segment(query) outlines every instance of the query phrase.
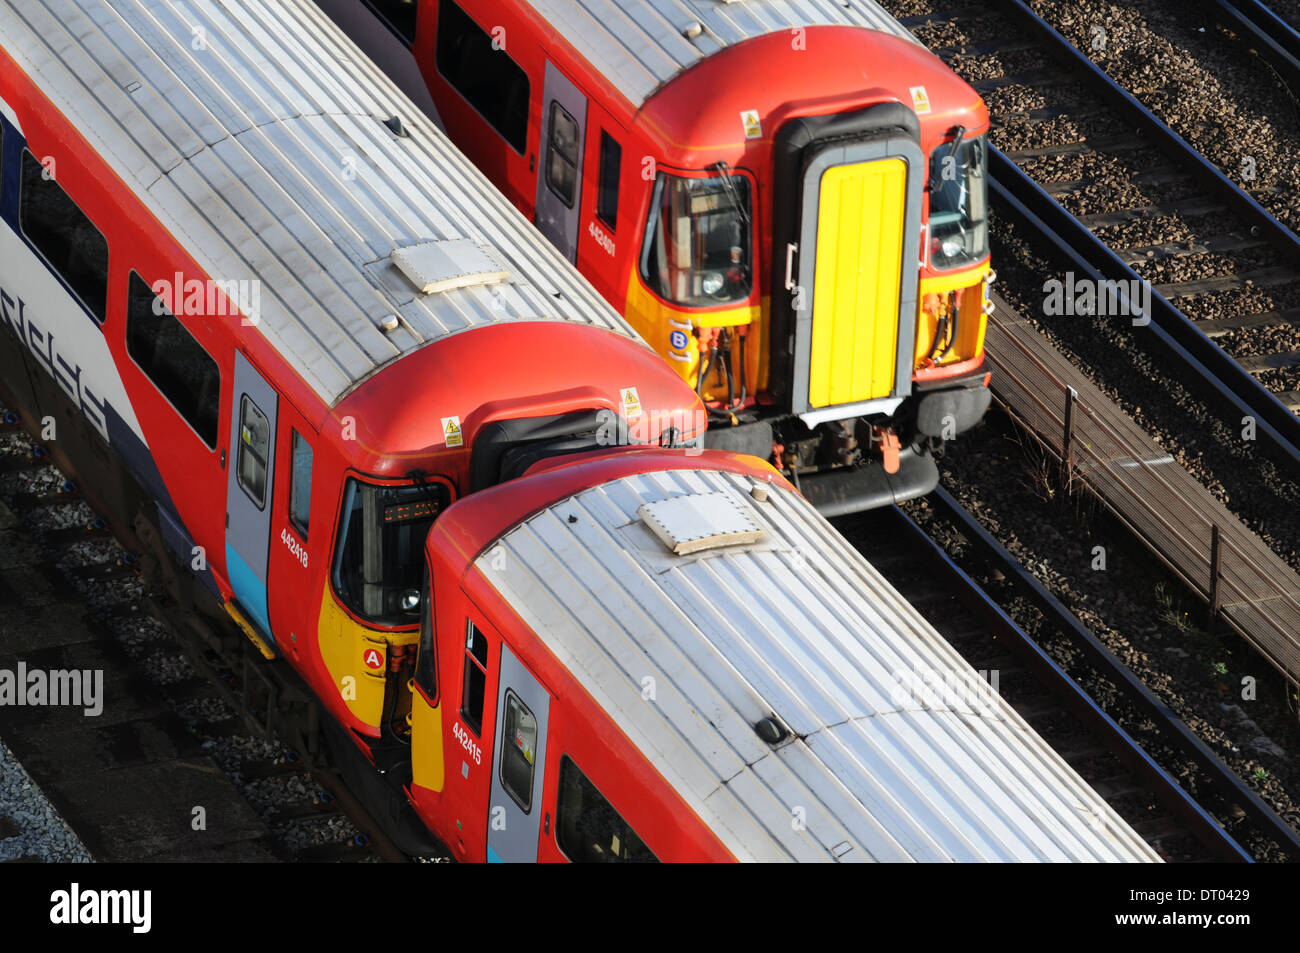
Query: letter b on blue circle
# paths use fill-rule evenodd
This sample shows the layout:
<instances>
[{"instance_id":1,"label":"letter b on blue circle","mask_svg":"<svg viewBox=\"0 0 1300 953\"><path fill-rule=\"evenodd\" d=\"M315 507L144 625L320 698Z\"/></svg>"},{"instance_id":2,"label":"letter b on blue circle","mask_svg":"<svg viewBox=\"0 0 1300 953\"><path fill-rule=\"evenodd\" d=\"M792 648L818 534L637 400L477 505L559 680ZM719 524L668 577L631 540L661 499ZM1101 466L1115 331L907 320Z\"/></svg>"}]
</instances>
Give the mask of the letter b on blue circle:
<instances>
[{"instance_id":1,"label":"letter b on blue circle","mask_svg":"<svg viewBox=\"0 0 1300 953\"><path fill-rule=\"evenodd\" d=\"M688 337L685 332L678 330L673 330L670 335L670 345L673 349L682 350L686 348L688 343Z\"/></svg>"}]
</instances>

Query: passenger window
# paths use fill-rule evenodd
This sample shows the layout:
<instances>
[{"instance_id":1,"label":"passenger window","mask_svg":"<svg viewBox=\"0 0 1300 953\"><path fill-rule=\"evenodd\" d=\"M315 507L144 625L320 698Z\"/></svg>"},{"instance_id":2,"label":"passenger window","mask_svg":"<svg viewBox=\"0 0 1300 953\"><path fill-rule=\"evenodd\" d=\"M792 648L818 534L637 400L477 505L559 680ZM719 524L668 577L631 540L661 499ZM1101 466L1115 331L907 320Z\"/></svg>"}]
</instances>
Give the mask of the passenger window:
<instances>
[{"instance_id":1,"label":"passenger window","mask_svg":"<svg viewBox=\"0 0 1300 953\"><path fill-rule=\"evenodd\" d=\"M467 622L467 631L461 714L475 733L481 735L486 683L487 651L487 640L471 622Z\"/></svg>"},{"instance_id":2,"label":"passenger window","mask_svg":"<svg viewBox=\"0 0 1300 953\"><path fill-rule=\"evenodd\" d=\"M597 216L612 229L616 229L621 168L621 145L602 129L597 206Z\"/></svg>"},{"instance_id":3,"label":"passenger window","mask_svg":"<svg viewBox=\"0 0 1300 953\"><path fill-rule=\"evenodd\" d=\"M566 755L561 762L556 831L558 846L572 862L628 862L657 863L658 859L590 781Z\"/></svg>"},{"instance_id":4,"label":"passenger window","mask_svg":"<svg viewBox=\"0 0 1300 953\"><path fill-rule=\"evenodd\" d=\"M237 466L238 482L254 503L261 509L265 508L267 476L270 442L270 422L246 393L241 398L238 462Z\"/></svg>"},{"instance_id":5,"label":"passenger window","mask_svg":"<svg viewBox=\"0 0 1300 953\"><path fill-rule=\"evenodd\" d=\"M209 448L215 449L217 444L220 401L220 372L216 362L155 294L151 288L136 272L131 271L129 283L126 335L128 353L152 383Z\"/></svg>"},{"instance_id":6,"label":"passenger window","mask_svg":"<svg viewBox=\"0 0 1300 953\"><path fill-rule=\"evenodd\" d=\"M530 84L527 74L507 53L452 0L443 0L439 3L436 47L437 69L447 80L520 155L526 150Z\"/></svg>"},{"instance_id":7,"label":"passenger window","mask_svg":"<svg viewBox=\"0 0 1300 953\"><path fill-rule=\"evenodd\" d=\"M502 785L525 813L530 813L533 785L538 728L536 718L512 690L508 690L505 697L503 717L502 750L499 772Z\"/></svg>"},{"instance_id":8,"label":"passenger window","mask_svg":"<svg viewBox=\"0 0 1300 953\"><path fill-rule=\"evenodd\" d=\"M418 5L416 0L366 0L390 27L409 46L415 42Z\"/></svg>"},{"instance_id":9,"label":"passenger window","mask_svg":"<svg viewBox=\"0 0 1300 953\"><path fill-rule=\"evenodd\" d=\"M308 539L313 458L313 448L294 428L292 432L292 460L290 490L290 522L304 540Z\"/></svg>"},{"instance_id":10,"label":"passenger window","mask_svg":"<svg viewBox=\"0 0 1300 953\"><path fill-rule=\"evenodd\" d=\"M30 151L23 150L20 196L20 225L23 232L101 324L105 321L108 277L108 251L105 237L55 180L45 175L45 168Z\"/></svg>"},{"instance_id":11,"label":"passenger window","mask_svg":"<svg viewBox=\"0 0 1300 953\"><path fill-rule=\"evenodd\" d=\"M550 133L546 169L546 176L549 187L569 208L573 208L577 181L580 131L577 121L557 102L551 102Z\"/></svg>"}]
</instances>

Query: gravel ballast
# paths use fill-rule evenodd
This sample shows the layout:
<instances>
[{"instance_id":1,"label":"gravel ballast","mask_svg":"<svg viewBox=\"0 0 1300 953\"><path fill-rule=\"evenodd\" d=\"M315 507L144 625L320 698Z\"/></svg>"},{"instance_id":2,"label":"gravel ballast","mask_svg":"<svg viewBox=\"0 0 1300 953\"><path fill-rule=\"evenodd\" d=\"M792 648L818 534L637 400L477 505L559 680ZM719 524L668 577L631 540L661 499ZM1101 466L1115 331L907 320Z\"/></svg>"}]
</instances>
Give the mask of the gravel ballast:
<instances>
[{"instance_id":1,"label":"gravel ballast","mask_svg":"<svg viewBox=\"0 0 1300 953\"><path fill-rule=\"evenodd\" d=\"M89 863L92 858L78 837L69 827L6 745L0 742L0 819L8 819L18 830L17 836L0 838L0 862L32 857L48 862Z\"/></svg>"}]
</instances>

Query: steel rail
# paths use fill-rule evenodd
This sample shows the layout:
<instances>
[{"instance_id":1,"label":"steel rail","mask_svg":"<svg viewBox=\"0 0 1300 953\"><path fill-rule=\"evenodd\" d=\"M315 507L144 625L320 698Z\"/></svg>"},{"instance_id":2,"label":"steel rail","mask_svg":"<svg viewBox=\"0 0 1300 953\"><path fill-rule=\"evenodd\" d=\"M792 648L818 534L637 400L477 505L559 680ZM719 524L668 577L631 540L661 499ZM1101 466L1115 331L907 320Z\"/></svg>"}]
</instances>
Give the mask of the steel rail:
<instances>
[{"instance_id":1,"label":"steel rail","mask_svg":"<svg viewBox=\"0 0 1300 953\"><path fill-rule=\"evenodd\" d=\"M1145 281L1107 245L994 147L989 153L994 195L1033 215L1069 242L1074 251L1069 257L1087 262L1095 277L1116 281L1140 281L1151 290L1150 328L1155 331L1155 337L1194 372L1213 394L1256 420L1259 432L1281 453L1291 474L1300 480L1300 419L1178 309ZM1001 5L1033 35L1051 47L1061 63L1076 69L1089 79L1111 107L1217 194L1255 233L1270 240L1283 257L1300 266L1300 238L1230 179L1021 0L1002 0Z\"/></svg>"},{"instance_id":2,"label":"steel rail","mask_svg":"<svg viewBox=\"0 0 1300 953\"><path fill-rule=\"evenodd\" d=\"M1195 763L1224 801L1238 805L1256 825L1295 859L1300 859L1300 835L1203 742L1170 707L1159 698L998 541L941 486L926 498L939 514L958 528L989 566L999 571L1044 614L1047 622L1068 635L1086 657L1089 664L1110 681L1136 709L1159 725L1163 740ZM1155 783L1169 783L1194 809L1197 816L1206 814L1171 777L1156 765L1120 727L1070 680L1070 684L1095 712L1091 718L1119 733L1141 758L1144 778L1152 765L1159 774ZM1016 628L1019 638L1028 640L1039 657L1063 679L1070 679L1040 647ZM1223 833L1238 851L1241 847ZM1211 817L1210 822L1221 832Z\"/></svg>"},{"instance_id":3,"label":"steel rail","mask_svg":"<svg viewBox=\"0 0 1300 953\"><path fill-rule=\"evenodd\" d=\"M1292 97L1300 96L1300 33L1259 0L1211 0L1222 22L1240 35L1257 53L1271 65L1286 84Z\"/></svg>"},{"instance_id":4,"label":"steel rail","mask_svg":"<svg viewBox=\"0 0 1300 953\"><path fill-rule=\"evenodd\" d=\"M917 547L928 551L951 592L960 594L970 610L986 623L1003 645L1014 651L1050 689L1054 687L1063 704L1140 779L1172 814L1182 820L1190 833L1220 861L1252 862L1251 856L1112 718L961 568L904 512L895 506L888 510L898 525L900 533L912 536ZM990 551L989 562L1003 569L1007 578L1035 580L940 486L926 498L983 549L990 542L996 549ZM1049 622L1071 635L1080 632L1106 653L1116 670L1112 678L1122 687L1129 681L1145 692L1145 687L1086 630L1070 612L1054 600L1043 611ZM1162 726L1170 722L1171 734L1179 730L1191 734L1170 709L1148 706L1142 709ZM1295 855L1300 858L1300 836L1292 832ZM1098 667L1111 674L1103 661ZM1219 761L1222 771L1231 772ZM1204 755L1214 758L1207 748Z\"/></svg>"}]
</instances>

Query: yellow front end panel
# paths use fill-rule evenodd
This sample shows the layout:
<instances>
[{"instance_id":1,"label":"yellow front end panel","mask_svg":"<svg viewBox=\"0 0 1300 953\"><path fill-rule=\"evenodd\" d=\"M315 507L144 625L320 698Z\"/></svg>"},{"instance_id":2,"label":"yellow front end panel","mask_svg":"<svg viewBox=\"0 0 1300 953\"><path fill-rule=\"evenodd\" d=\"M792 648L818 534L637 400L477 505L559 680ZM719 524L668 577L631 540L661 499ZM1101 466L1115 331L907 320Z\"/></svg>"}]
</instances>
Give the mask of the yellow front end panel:
<instances>
[{"instance_id":1,"label":"yellow front end panel","mask_svg":"<svg viewBox=\"0 0 1300 953\"><path fill-rule=\"evenodd\" d=\"M907 163L899 157L833 167L822 176L818 219L809 388L809 406L823 407L869 400L890 395L895 388L907 177Z\"/></svg>"},{"instance_id":2,"label":"yellow front end panel","mask_svg":"<svg viewBox=\"0 0 1300 953\"><path fill-rule=\"evenodd\" d=\"M769 300L764 296L761 306L740 305L720 310L689 310L673 308L660 301L646 288L638 273L633 271L630 278L624 315L628 321L690 386L696 386L701 359L696 329L733 328L748 325L749 335L746 350L746 376L750 395L767 388L767 365L765 343L762 339L763 317L768 311ZM706 400L724 400L727 396L726 387L707 381L703 394ZM739 370L738 365L735 371L738 382Z\"/></svg>"},{"instance_id":3,"label":"yellow front end panel","mask_svg":"<svg viewBox=\"0 0 1300 953\"><path fill-rule=\"evenodd\" d=\"M987 262L976 267L952 274L921 279L918 297L918 318L914 368L928 367L928 357L935 348L939 314L927 311L927 299L941 298L946 300L951 292L960 290L962 294L961 304L957 319L957 335L949 354L936 363L940 367L968 361L982 354L987 324L984 308L987 298L984 282L991 269Z\"/></svg>"},{"instance_id":4,"label":"yellow front end panel","mask_svg":"<svg viewBox=\"0 0 1300 953\"><path fill-rule=\"evenodd\" d=\"M412 781L414 785L435 791L442 791L444 784L444 757L441 706L431 707L417 691L413 691L411 719L412 767Z\"/></svg>"},{"instance_id":5,"label":"yellow front end panel","mask_svg":"<svg viewBox=\"0 0 1300 953\"><path fill-rule=\"evenodd\" d=\"M382 717L388 654L393 646L412 645L418 642L419 632L401 632L383 633L367 629L354 621L335 601L330 589L326 585L319 625L319 645L322 659L335 687L353 715L372 728L378 729ZM366 659L371 650L377 651L384 664L378 669L367 666Z\"/></svg>"}]
</instances>

